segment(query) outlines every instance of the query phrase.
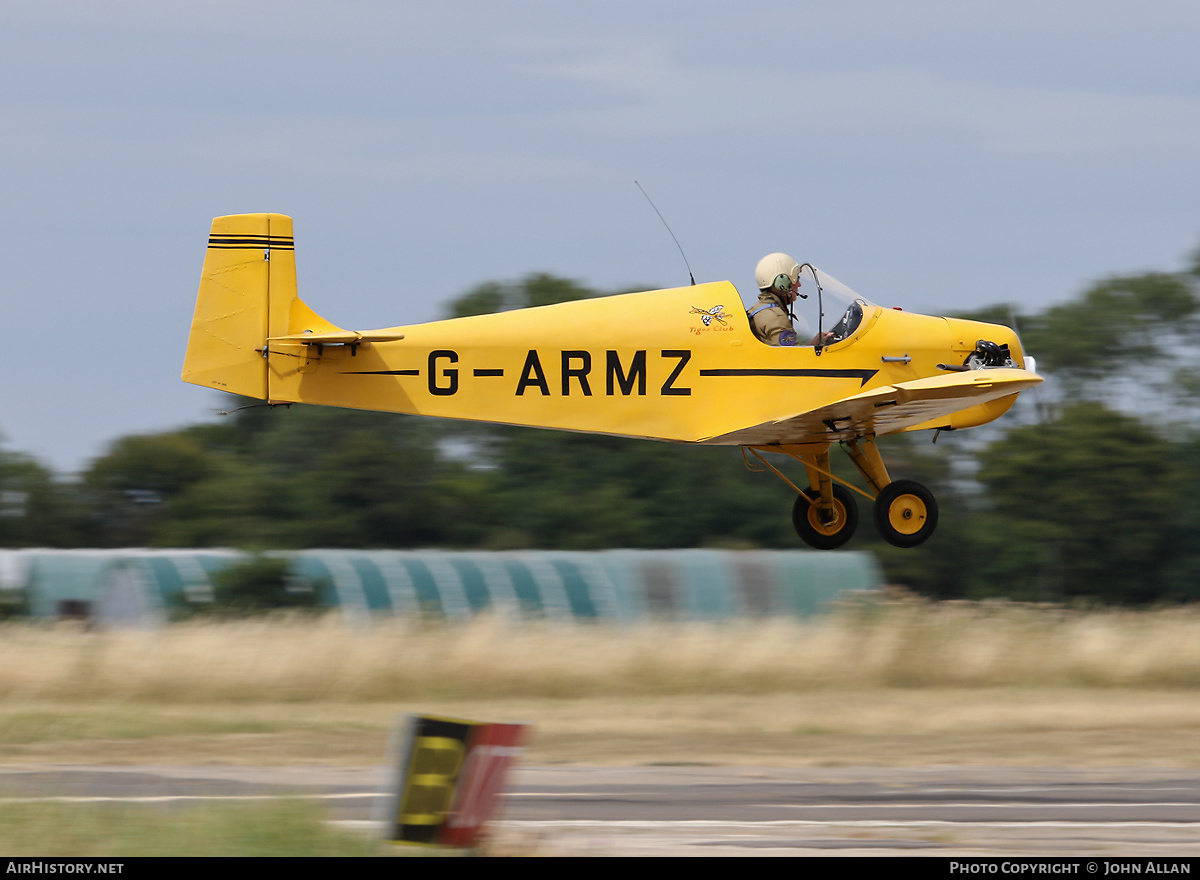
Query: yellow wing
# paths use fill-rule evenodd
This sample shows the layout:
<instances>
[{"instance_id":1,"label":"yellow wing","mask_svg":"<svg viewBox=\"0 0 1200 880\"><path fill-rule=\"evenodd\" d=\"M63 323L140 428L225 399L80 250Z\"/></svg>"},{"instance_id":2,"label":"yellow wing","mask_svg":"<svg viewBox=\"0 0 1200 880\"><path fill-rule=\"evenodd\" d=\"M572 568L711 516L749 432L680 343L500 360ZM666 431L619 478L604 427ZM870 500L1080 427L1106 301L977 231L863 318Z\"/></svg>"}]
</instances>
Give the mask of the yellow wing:
<instances>
[{"instance_id":1,"label":"yellow wing","mask_svg":"<svg viewBox=\"0 0 1200 880\"><path fill-rule=\"evenodd\" d=\"M1001 404L1005 410L1012 401L1005 399L1042 382L1042 378L1031 372L1019 369L999 368L956 372L875 388L828 405L703 440L708 444L762 446L838 440L874 435L879 436L917 428L962 427L987 421L996 416L953 420L955 414L982 408L981 415L986 412L988 404Z\"/></svg>"}]
</instances>

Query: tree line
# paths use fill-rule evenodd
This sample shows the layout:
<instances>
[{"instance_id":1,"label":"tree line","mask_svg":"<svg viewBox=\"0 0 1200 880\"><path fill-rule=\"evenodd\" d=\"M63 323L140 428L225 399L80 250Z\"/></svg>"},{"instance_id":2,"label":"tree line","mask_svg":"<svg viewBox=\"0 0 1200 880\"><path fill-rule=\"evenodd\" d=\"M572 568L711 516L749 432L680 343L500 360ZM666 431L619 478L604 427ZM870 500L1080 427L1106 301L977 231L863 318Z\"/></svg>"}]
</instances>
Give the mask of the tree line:
<instances>
[{"instance_id":1,"label":"tree line","mask_svg":"<svg viewBox=\"0 0 1200 880\"><path fill-rule=\"evenodd\" d=\"M0 547L230 546L250 549L447 547L481 549L568 549L701 547L792 548L802 547L790 524L791 491L772 475L751 472L737 449L689 446L296 405L244 408L216 422L118 439L76 478L61 478L27 454L0 448ZM1200 599L1200 252L1184 270L1106 278L1072 299L1028 315L1001 306L958 316L1014 326L1048 382L996 424L960 434L901 435L880 440L892 477L918 479L936 492L942 512L938 532L923 546L903 551L879 541L865 521L849 547L875 551L889 580L938 597L1005 596L1030 600L1135 603ZM482 284L449 303L448 316L455 317L602 295L574 281L537 273L515 282ZM845 457L837 456L840 477L858 479Z\"/></svg>"}]
</instances>

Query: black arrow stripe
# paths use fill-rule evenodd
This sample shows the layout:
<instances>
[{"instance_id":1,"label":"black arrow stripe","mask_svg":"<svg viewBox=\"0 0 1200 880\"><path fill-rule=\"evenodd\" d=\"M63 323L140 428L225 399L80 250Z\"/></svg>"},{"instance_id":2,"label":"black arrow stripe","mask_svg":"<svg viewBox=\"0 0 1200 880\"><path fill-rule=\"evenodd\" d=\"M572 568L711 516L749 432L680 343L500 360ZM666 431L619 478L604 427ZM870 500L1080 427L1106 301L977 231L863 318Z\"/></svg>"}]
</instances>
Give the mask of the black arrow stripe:
<instances>
[{"instance_id":1,"label":"black arrow stripe","mask_svg":"<svg viewBox=\"0 0 1200 880\"><path fill-rule=\"evenodd\" d=\"M340 374L347 375L381 375L404 376L416 376L420 375L420 371L416 369L408 370L391 370L369 371L344 371Z\"/></svg>"},{"instance_id":2,"label":"black arrow stripe","mask_svg":"<svg viewBox=\"0 0 1200 880\"><path fill-rule=\"evenodd\" d=\"M879 371L868 369L814 369L792 368L724 368L722 369L701 369L698 374L703 377L795 377L824 378L858 378L863 386Z\"/></svg>"}]
</instances>

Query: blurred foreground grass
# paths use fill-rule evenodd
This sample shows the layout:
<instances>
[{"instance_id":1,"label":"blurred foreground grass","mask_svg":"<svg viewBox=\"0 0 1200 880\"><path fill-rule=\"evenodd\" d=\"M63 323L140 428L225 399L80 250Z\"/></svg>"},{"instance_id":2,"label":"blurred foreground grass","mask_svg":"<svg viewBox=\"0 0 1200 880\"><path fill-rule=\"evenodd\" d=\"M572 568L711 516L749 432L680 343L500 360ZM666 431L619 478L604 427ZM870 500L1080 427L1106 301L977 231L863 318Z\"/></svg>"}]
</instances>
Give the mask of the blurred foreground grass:
<instances>
[{"instance_id":1,"label":"blurred foreground grass","mask_svg":"<svg viewBox=\"0 0 1200 880\"><path fill-rule=\"evenodd\" d=\"M394 715L415 712L535 724L528 763L901 764L925 763L1196 764L1191 746L1200 730L1200 610L1084 611L1016 605L896 601L853 605L813 619L639 625L398 621L352 626L335 616L186 623L155 631L89 631L68 624L10 624L0 628L0 761L7 763L103 763L372 764L380 762Z\"/></svg>"},{"instance_id":2,"label":"blurred foreground grass","mask_svg":"<svg viewBox=\"0 0 1200 880\"><path fill-rule=\"evenodd\" d=\"M1106 687L1195 688L1200 685L1200 610L1184 607L1144 611L1082 611L1004 604L910 602L856 604L810 620L776 619L622 626L596 623L509 623L487 618L461 623L390 621L352 627L333 614L319 618L270 618L185 623L150 631L89 631L70 624L7 624L0 628L0 700L72 700L104 698L158 703L368 701L516 697L566 698L651 695L794 692L833 688L1030 687Z\"/></svg>"}]
</instances>

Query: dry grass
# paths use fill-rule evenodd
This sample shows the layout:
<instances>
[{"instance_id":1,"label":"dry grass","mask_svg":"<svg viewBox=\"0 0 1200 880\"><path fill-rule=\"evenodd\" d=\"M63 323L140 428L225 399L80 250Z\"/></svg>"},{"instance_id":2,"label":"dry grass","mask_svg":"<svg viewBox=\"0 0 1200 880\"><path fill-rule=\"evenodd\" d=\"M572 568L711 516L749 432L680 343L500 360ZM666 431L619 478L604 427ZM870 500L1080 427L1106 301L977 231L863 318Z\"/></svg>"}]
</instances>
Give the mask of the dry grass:
<instances>
[{"instance_id":1,"label":"dry grass","mask_svg":"<svg viewBox=\"0 0 1200 880\"><path fill-rule=\"evenodd\" d=\"M777 620L632 626L569 624L509 624L487 619L454 625L411 621L351 627L336 617L186 623L155 631L85 631L70 625L10 624L0 628L0 700L112 699L157 702L367 702L401 700L516 697L565 698L683 694L751 694L873 688L1059 687L1189 689L1200 685L1200 612L1190 609L1079 612L1008 605L901 603L858 606L808 621Z\"/></svg>"},{"instance_id":2,"label":"dry grass","mask_svg":"<svg viewBox=\"0 0 1200 880\"><path fill-rule=\"evenodd\" d=\"M567 699L492 699L388 701L383 703L195 704L134 703L125 701L0 702L0 765L203 765L372 766L384 760L389 728L397 715L416 713L533 724L534 733L525 764L694 764L758 766L952 765L1061 766L1200 766L1200 703L1189 692L1115 689L900 689L892 688L760 695L717 694Z\"/></svg>"},{"instance_id":3,"label":"dry grass","mask_svg":"<svg viewBox=\"0 0 1200 880\"><path fill-rule=\"evenodd\" d=\"M1078 612L1008 605L896 602L850 607L820 619L617 627L606 625L509 625L493 620L435 625L412 620L352 628L335 617L190 623L152 632L90 631L67 625L0 626L0 761L7 763L104 763L374 764L380 760L393 717L413 712L533 723L536 731L528 763L683 763L788 765L917 764L1195 765L1200 759L1193 746L1200 731L1200 612L1189 609Z\"/></svg>"}]
</instances>

